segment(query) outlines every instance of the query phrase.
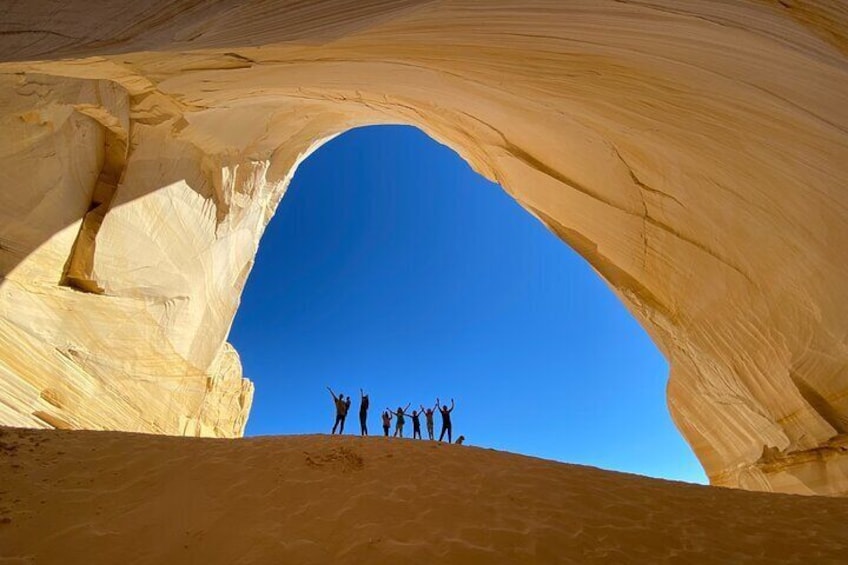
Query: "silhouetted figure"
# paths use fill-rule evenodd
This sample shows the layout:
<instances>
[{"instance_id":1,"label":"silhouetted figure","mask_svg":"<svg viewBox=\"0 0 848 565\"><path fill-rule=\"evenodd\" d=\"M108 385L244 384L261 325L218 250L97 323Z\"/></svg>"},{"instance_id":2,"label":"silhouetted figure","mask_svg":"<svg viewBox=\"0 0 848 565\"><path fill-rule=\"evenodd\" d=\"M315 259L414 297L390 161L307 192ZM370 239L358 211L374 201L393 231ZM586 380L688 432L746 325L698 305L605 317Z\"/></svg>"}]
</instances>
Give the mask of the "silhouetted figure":
<instances>
[{"instance_id":1,"label":"silhouetted figure","mask_svg":"<svg viewBox=\"0 0 848 565\"><path fill-rule=\"evenodd\" d=\"M389 432L392 416L388 409L382 413L382 423L385 437L389 437Z\"/></svg>"},{"instance_id":2,"label":"silhouetted figure","mask_svg":"<svg viewBox=\"0 0 848 565\"><path fill-rule=\"evenodd\" d=\"M338 426L339 430L339 434L343 434L345 420L350 401L348 396L347 404L344 399L344 395L337 395L328 387L327 387L333 398L336 410L336 417L331 434L335 434Z\"/></svg>"},{"instance_id":3,"label":"silhouetted figure","mask_svg":"<svg viewBox=\"0 0 848 565\"><path fill-rule=\"evenodd\" d=\"M421 411L425 414L426 423L429 439L432 440L434 439L434 412L435 408L427 408L425 409L423 405L420 405Z\"/></svg>"},{"instance_id":4,"label":"silhouetted figure","mask_svg":"<svg viewBox=\"0 0 848 565\"><path fill-rule=\"evenodd\" d=\"M368 436L367 423L367 414L370 403L369 396L364 394L363 390L360 388L361 396L361 401L359 413L359 416L361 428L361 436Z\"/></svg>"},{"instance_id":5,"label":"silhouetted figure","mask_svg":"<svg viewBox=\"0 0 848 565\"><path fill-rule=\"evenodd\" d=\"M414 410L412 414L413 430L413 439L417 438L422 439L421 435L420 422L420 415L418 411Z\"/></svg>"},{"instance_id":6,"label":"silhouetted figure","mask_svg":"<svg viewBox=\"0 0 848 565\"><path fill-rule=\"evenodd\" d=\"M405 411L408 410L411 403L408 403L405 408L398 407L395 413L396 426L393 438L394 437L399 437L403 438L403 429L405 421L404 417L405 415Z\"/></svg>"},{"instance_id":7,"label":"silhouetted figure","mask_svg":"<svg viewBox=\"0 0 848 565\"><path fill-rule=\"evenodd\" d=\"M451 407L448 409L445 405L440 406L438 398L435 406L439 409L442 417L442 427L439 440L441 442L446 432L448 436L448 442L452 443L452 427L450 414L454 409L454 400L451 398Z\"/></svg>"}]
</instances>

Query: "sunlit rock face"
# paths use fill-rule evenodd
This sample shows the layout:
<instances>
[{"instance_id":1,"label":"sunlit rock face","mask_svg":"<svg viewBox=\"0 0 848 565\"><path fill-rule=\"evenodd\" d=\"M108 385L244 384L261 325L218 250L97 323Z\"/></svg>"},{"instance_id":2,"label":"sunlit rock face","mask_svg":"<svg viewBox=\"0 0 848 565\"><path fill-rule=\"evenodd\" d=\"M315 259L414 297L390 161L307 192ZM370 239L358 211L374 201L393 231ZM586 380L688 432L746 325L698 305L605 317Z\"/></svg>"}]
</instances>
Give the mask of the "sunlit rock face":
<instances>
[{"instance_id":1,"label":"sunlit rock face","mask_svg":"<svg viewBox=\"0 0 848 565\"><path fill-rule=\"evenodd\" d=\"M521 1L327 1L107 2L96 10L80 0L47 12L30 3L12 3L0 23L0 275L0 422L12 425L123 429L173 434L236 436L242 434L253 390L226 338L259 241L298 163L326 139L360 124L411 123L452 148L585 257L642 323L670 362L668 409L715 484L800 493L848 494L848 196L848 11L841 2Z\"/></svg>"}]
</instances>

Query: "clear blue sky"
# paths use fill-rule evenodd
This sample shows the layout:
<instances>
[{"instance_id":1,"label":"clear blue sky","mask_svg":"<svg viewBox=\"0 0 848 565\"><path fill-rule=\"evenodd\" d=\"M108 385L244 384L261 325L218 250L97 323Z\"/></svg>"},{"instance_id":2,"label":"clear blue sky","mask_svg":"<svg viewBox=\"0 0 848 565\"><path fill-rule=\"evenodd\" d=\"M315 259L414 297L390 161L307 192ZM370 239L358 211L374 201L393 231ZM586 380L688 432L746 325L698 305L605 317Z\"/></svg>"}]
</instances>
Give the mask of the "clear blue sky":
<instances>
[{"instance_id":1,"label":"clear blue sky","mask_svg":"<svg viewBox=\"0 0 848 565\"><path fill-rule=\"evenodd\" d=\"M264 236L230 336L256 389L247 435L329 433L335 412L326 385L353 397L345 432L358 433L359 387L371 394L370 432L382 434L378 413L387 406L433 404L436 397L456 400L453 435L463 434L473 445L671 479L706 482L702 469L668 416L665 398L668 365L644 331L587 263L515 203L501 188L474 173L458 155L415 129L396 125L355 129L327 143L301 165Z\"/></svg>"}]
</instances>

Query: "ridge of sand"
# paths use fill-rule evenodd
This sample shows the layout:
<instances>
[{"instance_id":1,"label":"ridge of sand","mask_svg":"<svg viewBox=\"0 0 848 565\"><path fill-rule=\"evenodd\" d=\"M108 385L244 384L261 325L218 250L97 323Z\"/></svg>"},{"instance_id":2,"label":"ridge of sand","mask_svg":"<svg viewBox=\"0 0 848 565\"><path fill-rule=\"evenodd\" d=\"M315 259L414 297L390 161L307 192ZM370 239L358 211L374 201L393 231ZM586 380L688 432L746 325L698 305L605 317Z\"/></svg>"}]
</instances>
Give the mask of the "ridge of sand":
<instances>
[{"instance_id":1,"label":"ridge of sand","mask_svg":"<svg viewBox=\"0 0 848 565\"><path fill-rule=\"evenodd\" d=\"M164 563L458 563L844 563L848 552L848 501L842 499L758 493L666 481L555 462L491 450L423 441L321 435L264 437L236 440L182 438L111 432L32 430L0 428L0 563L75 564Z\"/></svg>"}]
</instances>

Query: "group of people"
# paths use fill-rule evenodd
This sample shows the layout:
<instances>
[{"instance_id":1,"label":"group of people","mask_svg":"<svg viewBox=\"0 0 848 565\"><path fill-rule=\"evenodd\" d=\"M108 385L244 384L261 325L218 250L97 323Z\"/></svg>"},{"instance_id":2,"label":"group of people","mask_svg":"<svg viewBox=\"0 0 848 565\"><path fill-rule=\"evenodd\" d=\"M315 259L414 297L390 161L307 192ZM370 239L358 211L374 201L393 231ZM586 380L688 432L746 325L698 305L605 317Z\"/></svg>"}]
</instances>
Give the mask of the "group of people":
<instances>
[{"instance_id":1,"label":"group of people","mask_svg":"<svg viewBox=\"0 0 848 565\"><path fill-rule=\"evenodd\" d=\"M384 434L388 438L392 419L395 420L394 437L402 437L407 416L413 421L413 438L422 439L420 417L424 415L429 439L434 441L434 415L437 410L441 415L442 426L439 441L443 441L446 434L449 442L452 443L452 431L451 414L455 407L453 398L449 407L440 403L437 397L434 407L426 407L420 404L420 410L413 410L410 415L409 410L411 403L404 407L398 407L394 412L388 408L382 413L382 423ZM336 395L331 388L327 387L335 402L336 416L332 430L332 434L338 433L343 435L345 421L351 405L351 398L342 394ZM368 436L367 419L370 402L369 396L360 388L361 393L359 416L362 436Z\"/></svg>"}]
</instances>

